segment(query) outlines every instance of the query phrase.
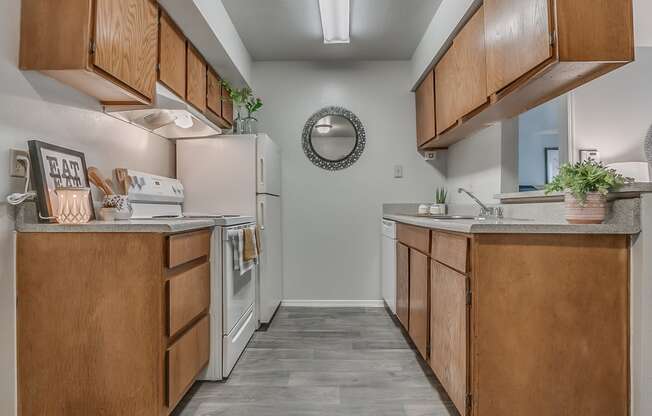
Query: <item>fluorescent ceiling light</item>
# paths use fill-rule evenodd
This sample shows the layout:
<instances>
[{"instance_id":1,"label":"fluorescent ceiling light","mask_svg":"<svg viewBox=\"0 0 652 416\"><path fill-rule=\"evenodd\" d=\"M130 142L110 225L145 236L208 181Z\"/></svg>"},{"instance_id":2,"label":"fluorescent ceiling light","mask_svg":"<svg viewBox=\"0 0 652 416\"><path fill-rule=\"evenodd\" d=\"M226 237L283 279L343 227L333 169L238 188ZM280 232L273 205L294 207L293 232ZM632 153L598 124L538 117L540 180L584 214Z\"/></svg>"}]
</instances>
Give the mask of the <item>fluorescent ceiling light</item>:
<instances>
[{"instance_id":1,"label":"fluorescent ceiling light","mask_svg":"<svg viewBox=\"0 0 652 416\"><path fill-rule=\"evenodd\" d=\"M350 0L319 0L319 4L324 41L325 44L350 43Z\"/></svg>"}]
</instances>

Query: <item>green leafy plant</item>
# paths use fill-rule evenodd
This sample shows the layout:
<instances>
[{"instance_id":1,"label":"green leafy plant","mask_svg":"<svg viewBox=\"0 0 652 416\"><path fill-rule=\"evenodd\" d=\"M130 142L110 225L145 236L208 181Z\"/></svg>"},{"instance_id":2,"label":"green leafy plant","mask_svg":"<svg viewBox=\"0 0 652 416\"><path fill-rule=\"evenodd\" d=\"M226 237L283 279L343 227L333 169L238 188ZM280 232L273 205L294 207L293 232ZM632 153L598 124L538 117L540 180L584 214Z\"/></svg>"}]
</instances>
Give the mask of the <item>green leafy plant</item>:
<instances>
[{"instance_id":1,"label":"green leafy plant","mask_svg":"<svg viewBox=\"0 0 652 416\"><path fill-rule=\"evenodd\" d=\"M574 196L581 203L585 203L587 194L597 192L605 196L610 191L617 189L626 183L633 181L631 178L627 178L617 172L613 169L608 168L601 163L591 160L573 164L567 163L561 166L559 173L545 188L545 193L548 194L552 192L567 192Z\"/></svg>"},{"instance_id":2,"label":"green leafy plant","mask_svg":"<svg viewBox=\"0 0 652 416\"><path fill-rule=\"evenodd\" d=\"M233 101L234 105L247 108L249 116L259 110L263 105L262 100L258 97L253 97L252 91L249 87L235 88L227 81L221 80L220 82L226 91L229 97L229 99Z\"/></svg>"},{"instance_id":3,"label":"green leafy plant","mask_svg":"<svg viewBox=\"0 0 652 416\"><path fill-rule=\"evenodd\" d=\"M252 90L248 87L238 88L234 88L229 82L225 80L221 80L220 83L226 91L229 97L233 102L236 105L242 106L246 105L247 101L251 99L252 95Z\"/></svg>"},{"instance_id":4,"label":"green leafy plant","mask_svg":"<svg viewBox=\"0 0 652 416\"><path fill-rule=\"evenodd\" d=\"M262 101L259 97L255 98L251 97L246 103L245 105L249 114L249 116L259 110L263 105Z\"/></svg>"},{"instance_id":5,"label":"green leafy plant","mask_svg":"<svg viewBox=\"0 0 652 416\"><path fill-rule=\"evenodd\" d=\"M438 188L436 189L435 198L435 202L438 204L445 204L447 199L447 195L448 195L446 188L441 187L443 188Z\"/></svg>"}]
</instances>

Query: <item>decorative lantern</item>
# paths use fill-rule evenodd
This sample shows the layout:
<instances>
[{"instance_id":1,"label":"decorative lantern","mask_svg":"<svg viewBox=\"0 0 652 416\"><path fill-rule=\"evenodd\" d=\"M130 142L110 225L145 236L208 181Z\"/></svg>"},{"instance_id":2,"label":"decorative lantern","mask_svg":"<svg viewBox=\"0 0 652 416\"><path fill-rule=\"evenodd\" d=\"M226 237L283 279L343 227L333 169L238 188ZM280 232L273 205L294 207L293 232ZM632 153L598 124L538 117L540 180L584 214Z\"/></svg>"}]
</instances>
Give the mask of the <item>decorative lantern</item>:
<instances>
[{"instance_id":1,"label":"decorative lantern","mask_svg":"<svg viewBox=\"0 0 652 416\"><path fill-rule=\"evenodd\" d=\"M79 224L86 223L90 220L92 211L89 198L90 188L86 187L62 187L55 190L57 205L55 216L57 222L61 224Z\"/></svg>"}]
</instances>

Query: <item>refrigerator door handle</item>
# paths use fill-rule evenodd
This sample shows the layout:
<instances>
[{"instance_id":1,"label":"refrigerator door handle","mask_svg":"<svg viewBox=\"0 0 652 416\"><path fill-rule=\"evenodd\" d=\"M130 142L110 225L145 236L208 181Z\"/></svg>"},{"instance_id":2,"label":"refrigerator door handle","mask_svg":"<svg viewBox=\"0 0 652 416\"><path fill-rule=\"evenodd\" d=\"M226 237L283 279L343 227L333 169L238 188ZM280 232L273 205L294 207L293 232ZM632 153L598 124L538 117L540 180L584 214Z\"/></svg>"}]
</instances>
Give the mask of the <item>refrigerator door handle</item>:
<instances>
[{"instance_id":1,"label":"refrigerator door handle","mask_svg":"<svg viewBox=\"0 0 652 416\"><path fill-rule=\"evenodd\" d=\"M264 186L265 181L264 170L264 158L262 157L259 159L260 175L259 182L260 180L260 185Z\"/></svg>"},{"instance_id":2,"label":"refrigerator door handle","mask_svg":"<svg viewBox=\"0 0 652 416\"><path fill-rule=\"evenodd\" d=\"M264 201L261 201L260 204L260 229L261 231L265 230L265 220L264 216L265 214L264 205Z\"/></svg>"}]
</instances>

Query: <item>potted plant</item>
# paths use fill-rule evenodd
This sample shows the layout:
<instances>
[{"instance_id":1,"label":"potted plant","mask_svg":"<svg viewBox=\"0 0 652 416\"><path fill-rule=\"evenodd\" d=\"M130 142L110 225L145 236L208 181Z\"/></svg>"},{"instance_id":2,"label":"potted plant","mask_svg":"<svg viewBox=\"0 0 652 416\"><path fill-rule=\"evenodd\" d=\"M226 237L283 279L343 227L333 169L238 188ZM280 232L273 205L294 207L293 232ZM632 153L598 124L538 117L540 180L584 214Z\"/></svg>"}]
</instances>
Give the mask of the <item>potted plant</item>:
<instances>
[{"instance_id":1,"label":"potted plant","mask_svg":"<svg viewBox=\"0 0 652 416\"><path fill-rule=\"evenodd\" d=\"M253 121L258 121L251 115L262 107L262 100L259 98L253 98L252 91L249 87L235 88L226 80L221 80L220 82L229 96L228 98L233 102L236 114L233 124L234 124L234 133L239 134L244 134L255 133L253 123ZM245 118L245 110L248 112Z\"/></svg>"},{"instance_id":2,"label":"potted plant","mask_svg":"<svg viewBox=\"0 0 652 416\"><path fill-rule=\"evenodd\" d=\"M435 199L435 203L431 205L430 210L430 214L435 215L446 215L447 211L446 201L447 199L447 192L446 188L442 187L443 188L436 188Z\"/></svg>"},{"instance_id":3,"label":"potted plant","mask_svg":"<svg viewBox=\"0 0 652 416\"><path fill-rule=\"evenodd\" d=\"M263 106L262 100L258 97L254 98L252 95L245 104L245 107L247 111L247 116L244 121L244 130L245 134L253 134L257 133L257 124L258 120L252 115L256 112Z\"/></svg>"},{"instance_id":4,"label":"potted plant","mask_svg":"<svg viewBox=\"0 0 652 416\"><path fill-rule=\"evenodd\" d=\"M607 212L606 196L610 191L615 190L631 180L618 173L613 169L609 169L601 163L591 160L573 164L567 163L561 166L559 173L545 188L546 195L552 192L565 192L566 220L572 224L600 224L605 220Z\"/></svg>"}]
</instances>

